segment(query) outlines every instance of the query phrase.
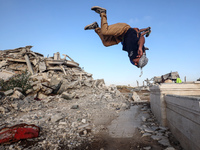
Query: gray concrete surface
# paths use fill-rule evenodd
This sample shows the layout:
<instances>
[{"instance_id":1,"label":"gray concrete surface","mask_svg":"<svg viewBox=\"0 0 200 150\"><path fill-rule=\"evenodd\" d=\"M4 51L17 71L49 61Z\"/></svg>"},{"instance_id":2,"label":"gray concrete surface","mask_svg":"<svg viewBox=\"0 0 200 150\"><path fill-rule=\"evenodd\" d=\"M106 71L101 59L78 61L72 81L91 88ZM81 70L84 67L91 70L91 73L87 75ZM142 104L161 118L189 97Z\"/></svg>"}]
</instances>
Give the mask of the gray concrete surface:
<instances>
[{"instance_id":1,"label":"gray concrete surface","mask_svg":"<svg viewBox=\"0 0 200 150\"><path fill-rule=\"evenodd\" d=\"M156 117L162 126L164 126L169 127L173 134L176 138L181 144L182 147L187 150L198 150L200 149L200 145L199 141L200 137L200 122L199 118L200 114L200 83L189 83L183 84L185 83L179 84L172 83L170 84L163 84L154 86L150 88L151 92L150 97L151 109L153 113Z\"/></svg>"},{"instance_id":2,"label":"gray concrete surface","mask_svg":"<svg viewBox=\"0 0 200 150\"><path fill-rule=\"evenodd\" d=\"M132 106L130 109L119 113L119 117L118 117L112 121L110 125L108 127L109 135L113 138L129 138L133 137L136 129L141 126L142 121L141 117L145 115L147 118L148 116L148 114L144 114L140 111L137 110L140 109L138 106Z\"/></svg>"}]
</instances>

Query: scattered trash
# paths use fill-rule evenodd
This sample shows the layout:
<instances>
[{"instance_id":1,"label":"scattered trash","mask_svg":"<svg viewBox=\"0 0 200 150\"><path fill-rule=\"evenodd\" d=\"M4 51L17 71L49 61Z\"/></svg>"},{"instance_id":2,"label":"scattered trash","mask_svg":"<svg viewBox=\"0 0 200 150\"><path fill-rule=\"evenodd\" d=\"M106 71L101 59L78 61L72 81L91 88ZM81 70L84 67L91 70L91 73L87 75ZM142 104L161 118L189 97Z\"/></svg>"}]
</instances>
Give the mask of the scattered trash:
<instances>
[{"instance_id":1,"label":"scattered trash","mask_svg":"<svg viewBox=\"0 0 200 150\"><path fill-rule=\"evenodd\" d=\"M7 127L0 129L0 144L5 143L11 142L15 142L20 140L22 139L26 139L35 138L39 136L39 134L40 128L38 126L25 124L19 124L11 127Z\"/></svg>"}]
</instances>

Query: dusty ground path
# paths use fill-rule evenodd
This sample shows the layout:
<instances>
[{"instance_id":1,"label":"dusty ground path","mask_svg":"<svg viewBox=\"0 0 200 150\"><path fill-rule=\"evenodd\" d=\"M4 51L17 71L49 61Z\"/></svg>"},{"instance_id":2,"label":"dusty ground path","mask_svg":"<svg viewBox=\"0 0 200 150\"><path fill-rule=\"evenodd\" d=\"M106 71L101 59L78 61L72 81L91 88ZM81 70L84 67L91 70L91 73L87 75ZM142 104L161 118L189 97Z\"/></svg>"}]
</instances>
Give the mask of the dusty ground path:
<instances>
[{"instance_id":1,"label":"dusty ground path","mask_svg":"<svg viewBox=\"0 0 200 150\"><path fill-rule=\"evenodd\" d=\"M98 150L137 150L142 149L140 150L147 149L157 150L166 149L163 146L158 144L158 142L153 140L149 137L142 137L142 135L137 128L142 126L142 122L141 117L144 116L148 117L149 115L141 110L143 106L144 105L136 105L134 106L133 106L128 110L119 113L118 117L110 122L110 124L104 126L104 129L100 134L96 135L96 138L94 142L83 146L79 149ZM99 121L102 118L98 118Z\"/></svg>"},{"instance_id":2,"label":"dusty ground path","mask_svg":"<svg viewBox=\"0 0 200 150\"><path fill-rule=\"evenodd\" d=\"M151 135L151 131L144 133L141 128L146 127L147 124L155 124L156 120L155 119L153 123L152 121L152 114L150 108L150 104L148 103L141 103L139 104L132 105L130 109L120 112L114 119L114 115L107 112L105 112L104 116L102 113L100 116L96 116L96 122L101 123L105 122L104 123L103 129L101 131L97 136L96 134L95 140L91 143L86 143L79 148L77 149L84 150L86 149L91 150L182 150L181 146L179 144L175 138L171 135L169 135L167 141L164 145L159 143L157 138L153 134ZM145 99L149 100L148 92L146 91L142 91L144 92L139 91L138 94L143 100ZM122 90L123 94L129 96L127 95L131 92L129 90ZM156 133L157 131L154 132L159 135L163 134L161 133ZM147 118L150 118L148 123ZM151 136L155 137L155 139L151 139L153 138Z\"/></svg>"}]
</instances>

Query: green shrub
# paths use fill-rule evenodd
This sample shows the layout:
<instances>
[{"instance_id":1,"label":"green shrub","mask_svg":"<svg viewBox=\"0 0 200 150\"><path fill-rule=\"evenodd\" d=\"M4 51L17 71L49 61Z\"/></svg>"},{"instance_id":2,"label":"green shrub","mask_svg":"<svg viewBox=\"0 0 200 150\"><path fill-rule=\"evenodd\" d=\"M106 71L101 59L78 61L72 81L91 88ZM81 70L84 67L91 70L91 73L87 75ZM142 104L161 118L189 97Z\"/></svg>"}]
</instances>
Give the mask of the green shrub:
<instances>
[{"instance_id":1,"label":"green shrub","mask_svg":"<svg viewBox=\"0 0 200 150\"><path fill-rule=\"evenodd\" d=\"M24 95L27 90L32 88L30 84L29 79L30 76L26 70L25 72L23 72L20 74L18 74L10 78L8 81L4 81L3 79L0 79L0 85L3 91L9 90L15 88L13 87L18 87L22 88L22 92Z\"/></svg>"}]
</instances>

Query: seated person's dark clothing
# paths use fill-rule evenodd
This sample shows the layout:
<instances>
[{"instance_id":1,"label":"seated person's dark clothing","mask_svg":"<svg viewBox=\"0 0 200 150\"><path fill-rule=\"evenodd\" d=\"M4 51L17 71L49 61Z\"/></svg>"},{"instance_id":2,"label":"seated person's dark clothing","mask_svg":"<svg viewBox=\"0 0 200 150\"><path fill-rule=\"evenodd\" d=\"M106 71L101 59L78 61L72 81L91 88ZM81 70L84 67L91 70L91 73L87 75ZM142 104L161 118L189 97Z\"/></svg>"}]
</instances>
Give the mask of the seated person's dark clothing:
<instances>
[{"instance_id":1,"label":"seated person's dark clothing","mask_svg":"<svg viewBox=\"0 0 200 150\"><path fill-rule=\"evenodd\" d=\"M122 49L128 52L128 56L129 56L131 63L133 59L135 59L138 54L138 42L140 37L141 36L137 37L137 31L136 33L135 29L132 28L128 29L128 30L124 36L123 41L122 40L123 47ZM144 53L144 45L142 49L143 51Z\"/></svg>"}]
</instances>

